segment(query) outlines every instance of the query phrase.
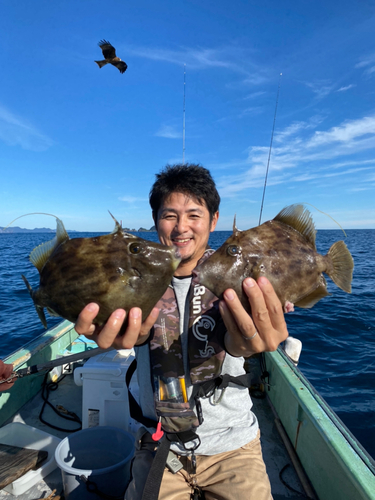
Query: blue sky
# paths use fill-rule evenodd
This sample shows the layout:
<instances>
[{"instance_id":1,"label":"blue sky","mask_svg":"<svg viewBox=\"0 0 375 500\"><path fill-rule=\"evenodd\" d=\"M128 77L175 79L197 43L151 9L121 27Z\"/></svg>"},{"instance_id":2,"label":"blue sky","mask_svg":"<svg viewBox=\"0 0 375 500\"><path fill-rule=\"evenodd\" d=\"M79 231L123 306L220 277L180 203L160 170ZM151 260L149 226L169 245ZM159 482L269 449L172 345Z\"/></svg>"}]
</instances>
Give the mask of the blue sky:
<instances>
[{"instance_id":1,"label":"blue sky","mask_svg":"<svg viewBox=\"0 0 375 500\"><path fill-rule=\"evenodd\" d=\"M61 217L68 229L87 231L110 231L113 225L108 209L127 227L149 227L153 224L148 203L148 193L156 174L165 164L182 162L183 82L186 63L186 162L198 162L211 170L222 198L218 230L231 229L235 213L239 229L246 229L258 223L280 73L282 73L274 139L262 221L272 218L286 205L307 201L328 214L346 228L375 228L375 4L371 1L250 1L236 0L159 1L35 0L0 0L1 57L0 100L0 226L4 226L17 216L31 212L49 212ZM103 58L97 43L103 38L110 41L129 68L124 75L111 65L100 69L93 61ZM51 218L32 216L16 222L22 227L55 227ZM317 228L336 228L330 219L311 209Z\"/></svg>"}]
</instances>

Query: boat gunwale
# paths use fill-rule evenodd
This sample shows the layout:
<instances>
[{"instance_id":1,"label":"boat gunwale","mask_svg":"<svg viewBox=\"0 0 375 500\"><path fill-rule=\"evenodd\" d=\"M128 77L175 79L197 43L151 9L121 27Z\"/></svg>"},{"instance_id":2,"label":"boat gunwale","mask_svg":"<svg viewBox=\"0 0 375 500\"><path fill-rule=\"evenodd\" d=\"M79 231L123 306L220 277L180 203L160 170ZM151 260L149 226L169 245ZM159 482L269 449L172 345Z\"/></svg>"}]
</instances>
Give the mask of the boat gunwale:
<instances>
[{"instance_id":1,"label":"boat gunwale","mask_svg":"<svg viewBox=\"0 0 375 500\"><path fill-rule=\"evenodd\" d=\"M375 476L375 460L367 451L336 413L319 392L308 379L294 363L281 346L279 347L278 352L289 367L297 376L300 382L307 388L314 399L324 411L331 421L339 430L343 436L362 459L366 465L372 472Z\"/></svg>"}]
</instances>

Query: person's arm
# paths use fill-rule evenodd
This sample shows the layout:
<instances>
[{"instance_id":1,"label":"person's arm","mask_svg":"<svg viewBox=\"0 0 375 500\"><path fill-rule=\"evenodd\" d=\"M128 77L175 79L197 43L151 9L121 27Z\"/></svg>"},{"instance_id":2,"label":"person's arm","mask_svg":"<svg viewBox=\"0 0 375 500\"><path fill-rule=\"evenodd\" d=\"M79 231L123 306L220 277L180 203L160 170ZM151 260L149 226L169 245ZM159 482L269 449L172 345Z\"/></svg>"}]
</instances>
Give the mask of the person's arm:
<instances>
[{"instance_id":1,"label":"person's arm","mask_svg":"<svg viewBox=\"0 0 375 500\"><path fill-rule=\"evenodd\" d=\"M154 308L142 324L142 318L141 309L137 308L132 308L129 312L128 326L124 334L119 337L119 332L126 317L126 312L122 309L118 309L113 312L104 326L100 327L92 324L99 311L99 306L95 303L89 303L81 312L75 325L75 329L79 335L83 335L95 341L99 347L106 349L112 346L116 349L129 349L137 345L143 344L148 338L150 331L158 316L159 312L159 308Z\"/></svg>"},{"instance_id":2,"label":"person's arm","mask_svg":"<svg viewBox=\"0 0 375 500\"><path fill-rule=\"evenodd\" d=\"M256 281L251 278L244 279L243 286L245 292L248 297L251 308L251 317L244 309L234 290L229 289L224 292L224 299L220 303L220 311L226 326L227 330L224 340L226 350L233 356L241 356L248 357L256 353L276 350L280 343L288 337L288 332L281 304L268 278L262 277Z\"/></svg>"},{"instance_id":3,"label":"person's arm","mask_svg":"<svg viewBox=\"0 0 375 500\"><path fill-rule=\"evenodd\" d=\"M13 370L13 364L4 363L1 359L0 361L0 380L5 380L9 378ZM12 387L15 381L15 379L10 383L4 383L0 384L0 392L4 391Z\"/></svg>"}]
</instances>

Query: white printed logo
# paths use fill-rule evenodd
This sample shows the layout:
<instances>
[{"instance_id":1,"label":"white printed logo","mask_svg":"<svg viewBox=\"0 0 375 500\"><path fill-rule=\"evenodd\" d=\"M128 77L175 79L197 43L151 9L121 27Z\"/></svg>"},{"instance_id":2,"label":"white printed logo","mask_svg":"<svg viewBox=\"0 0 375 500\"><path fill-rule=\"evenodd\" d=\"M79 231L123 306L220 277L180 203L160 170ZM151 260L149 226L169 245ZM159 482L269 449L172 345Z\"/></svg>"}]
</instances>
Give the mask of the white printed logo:
<instances>
[{"instance_id":1,"label":"white printed logo","mask_svg":"<svg viewBox=\"0 0 375 500\"><path fill-rule=\"evenodd\" d=\"M214 319L209 316L204 315L197 317L194 323L192 329L194 336L199 340L205 343L205 349L199 351L201 357L210 357L215 354L213 347L208 347L208 335L201 332L200 330L202 329L207 331L208 329L211 333L215 327L216 323Z\"/></svg>"}]
</instances>

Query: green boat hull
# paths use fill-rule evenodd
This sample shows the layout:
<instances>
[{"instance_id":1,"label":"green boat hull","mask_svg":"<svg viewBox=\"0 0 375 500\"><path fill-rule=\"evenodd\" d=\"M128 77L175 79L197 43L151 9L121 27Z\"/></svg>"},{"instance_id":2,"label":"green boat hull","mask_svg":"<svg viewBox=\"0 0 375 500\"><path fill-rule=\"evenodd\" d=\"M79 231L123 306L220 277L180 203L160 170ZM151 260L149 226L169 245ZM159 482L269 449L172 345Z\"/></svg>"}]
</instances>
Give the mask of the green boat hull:
<instances>
[{"instance_id":1,"label":"green boat hull","mask_svg":"<svg viewBox=\"0 0 375 500\"><path fill-rule=\"evenodd\" d=\"M267 393L299 458L302 465L314 488L320 500L375 500L375 466L374 462L334 412L282 350L278 348L276 352L266 353L266 366L269 373L269 389Z\"/></svg>"}]
</instances>

